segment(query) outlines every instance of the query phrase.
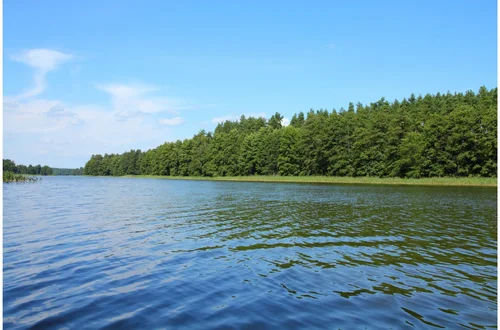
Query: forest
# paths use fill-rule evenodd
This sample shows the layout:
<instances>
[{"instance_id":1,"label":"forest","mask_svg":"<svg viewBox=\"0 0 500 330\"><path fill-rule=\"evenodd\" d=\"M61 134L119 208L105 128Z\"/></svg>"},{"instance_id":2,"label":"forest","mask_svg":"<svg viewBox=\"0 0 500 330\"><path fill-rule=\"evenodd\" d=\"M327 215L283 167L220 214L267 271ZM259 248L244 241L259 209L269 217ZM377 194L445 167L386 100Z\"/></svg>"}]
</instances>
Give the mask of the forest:
<instances>
[{"instance_id":1,"label":"forest","mask_svg":"<svg viewBox=\"0 0 500 330\"><path fill-rule=\"evenodd\" d=\"M14 174L20 174L43 175L84 175L84 169L83 167L71 169L72 168L52 168L46 165L45 166L37 165L18 165L13 161L9 159L3 159L3 172L11 172Z\"/></svg>"},{"instance_id":2,"label":"forest","mask_svg":"<svg viewBox=\"0 0 500 330\"><path fill-rule=\"evenodd\" d=\"M213 133L202 130L190 139L167 142L149 151L133 150L119 154L92 155L84 168L84 174L99 176L147 175L178 176L238 176L261 175L300 176L358 176L415 178L438 177L497 177L497 88L489 90L484 86L476 93L470 90L465 93L451 93L420 96L411 95L407 98L390 102L383 98L367 105L350 103L347 108L329 110L321 109L293 115L288 126L282 126L282 116L277 112L268 119L241 116L238 121L228 121L218 124Z\"/></svg>"},{"instance_id":3,"label":"forest","mask_svg":"<svg viewBox=\"0 0 500 330\"><path fill-rule=\"evenodd\" d=\"M81 168L73 168L75 169L69 168L52 168L52 175L57 175L55 176L63 175L61 176L74 175L83 175L84 170L83 167L79 167Z\"/></svg>"},{"instance_id":4,"label":"forest","mask_svg":"<svg viewBox=\"0 0 500 330\"><path fill-rule=\"evenodd\" d=\"M19 174L42 175L51 175L53 174L52 170L53 169L46 165L45 166L37 165L34 166L30 164L29 166L21 165L16 165L15 162L9 159L3 159L3 172L11 172L14 174Z\"/></svg>"}]
</instances>

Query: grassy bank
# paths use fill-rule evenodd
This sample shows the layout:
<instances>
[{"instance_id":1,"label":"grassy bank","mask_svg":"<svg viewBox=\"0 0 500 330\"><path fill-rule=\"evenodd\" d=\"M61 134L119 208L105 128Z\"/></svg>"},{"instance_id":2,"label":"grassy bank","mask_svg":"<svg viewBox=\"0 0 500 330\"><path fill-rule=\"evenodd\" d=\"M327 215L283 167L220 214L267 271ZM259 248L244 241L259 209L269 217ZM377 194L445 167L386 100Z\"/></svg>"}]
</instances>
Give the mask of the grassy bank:
<instances>
[{"instance_id":1,"label":"grassy bank","mask_svg":"<svg viewBox=\"0 0 500 330\"><path fill-rule=\"evenodd\" d=\"M4 171L3 174L3 182L35 182L39 180L39 178L35 176L31 176L22 174L16 174L10 171Z\"/></svg>"},{"instance_id":2,"label":"grassy bank","mask_svg":"<svg viewBox=\"0 0 500 330\"><path fill-rule=\"evenodd\" d=\"M338 177L316 176L300 176L296 177L290 176L249 176L227 177L183 177L161 176L139 175L124 176L134 178L150 178L159 179L182 180L198 180L221 181L263 182L299 183L315 183L338 184L375 184L398 185L416 185L439 186L474 186L497 187L497 178L431 178L413 179L391 178L365 177Z\"/></svg>"}]
</instances>

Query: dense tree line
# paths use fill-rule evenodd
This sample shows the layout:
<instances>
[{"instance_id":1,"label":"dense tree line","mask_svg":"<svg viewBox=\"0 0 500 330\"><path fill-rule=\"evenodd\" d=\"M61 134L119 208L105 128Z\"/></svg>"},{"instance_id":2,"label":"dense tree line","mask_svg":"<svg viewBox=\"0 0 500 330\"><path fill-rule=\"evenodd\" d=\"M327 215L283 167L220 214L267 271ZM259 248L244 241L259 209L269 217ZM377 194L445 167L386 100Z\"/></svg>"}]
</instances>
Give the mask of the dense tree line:
<instances>
[{"instance_id":1,"label":"dense tree line","mask_svg":"<svg viewBox=\"0 0 500 330\"><path fill-rule=\"evenodd\" d=\"M16 165L15 162L9 159L3 159L3 172L11 172L15 174L20 174L43 175L52 175L52 168L46 165L44 166L38 165L34 166L30 164L29 166L21 165Z\"/></svg>"},{"instance_id":2,"label":"dense tree line","mask_svg":"<svg viewBox=\"0 0 500 330\"><path fill-rule=\"evenodd\" d=\"M86 175L110 175L114 176L143 174L152 175L183 176L298 175L403 177L418 178L422 177L471 176L497 177L497 87L491 90L481 87L478 92L453 93L418 96L413 95L400 101L389 102L383 98L368 105L350 103L347 109L331 110L311 110L306 114L301 112L293 116L288 126L282 127L282 117L278 112L269 119L240 116L240 121L227 121L218 125L213 133L202 130L191 138L183 141L169 142L148 151L133 150L120 154L93 155L83 168Z\"/></svg>"},{"instance_id":3,"label":"dense tree line","mask_svg":"<svg viewBox=\"0 0 500 330\"><path fill-rule=\"evenodd\" d=\"M57 175L55 176L64 175L83 175L84 173L84 168L82 167L78 168L73 168L75 169L67 168L52 168L52 175Z\"/></svg>"}]
</instances>

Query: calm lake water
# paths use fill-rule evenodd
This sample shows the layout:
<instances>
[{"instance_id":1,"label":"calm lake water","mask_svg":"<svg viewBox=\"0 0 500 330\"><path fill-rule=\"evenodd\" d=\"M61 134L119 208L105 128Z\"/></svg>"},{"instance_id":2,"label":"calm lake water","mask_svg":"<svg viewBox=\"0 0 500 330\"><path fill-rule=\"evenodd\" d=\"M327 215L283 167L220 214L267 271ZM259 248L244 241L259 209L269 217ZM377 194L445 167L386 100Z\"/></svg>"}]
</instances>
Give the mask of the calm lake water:
<instances>
[{"instance_id":1,"label":"calm lake water","mask_svg":"<svg viewBox=\"0 0 500 330\"><path fill-rule=\"evenodd\" d=\"M461 328L496 327L497 318L497 191L490 188L473 188L255 183L80 177L44 177L40 183L4 184L3 299L4 329L69 329L240 328L271 329L312 328L345 329Z\"/></svg>"}]
</instances>

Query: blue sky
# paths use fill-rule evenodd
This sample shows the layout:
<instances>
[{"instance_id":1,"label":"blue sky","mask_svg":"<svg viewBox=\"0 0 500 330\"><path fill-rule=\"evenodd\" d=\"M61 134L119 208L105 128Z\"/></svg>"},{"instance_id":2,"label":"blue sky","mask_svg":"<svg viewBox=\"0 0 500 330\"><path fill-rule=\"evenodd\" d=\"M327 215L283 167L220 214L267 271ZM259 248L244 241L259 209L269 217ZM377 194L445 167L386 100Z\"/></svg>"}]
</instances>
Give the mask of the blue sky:
<instances>
[{"instance_id":1,"label":"blue sky","mask_svg":"<svg viewBox=\"0 0 500 330\"><path fill-rule=\"evenodd\" d=\"M238 118L241 114L268 117L277 111L289 119L295 113L311 109L347 107L349 101L369 103L384 97L392 101L414 94L476 90L482 85L492 89L497 86L497 6L495 0L467 1L150 1L30 1L5 0L4 5L4 156L22 164L45 164L55 167L80 167L95 153L119 153L133 149L147 150L168 141L190 137L202 129L213 130L220 119Z\"/></svg>"}]
</instances>

